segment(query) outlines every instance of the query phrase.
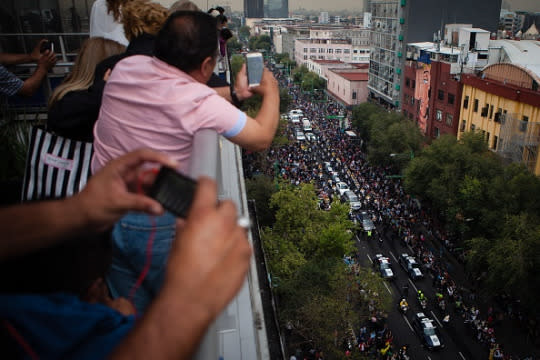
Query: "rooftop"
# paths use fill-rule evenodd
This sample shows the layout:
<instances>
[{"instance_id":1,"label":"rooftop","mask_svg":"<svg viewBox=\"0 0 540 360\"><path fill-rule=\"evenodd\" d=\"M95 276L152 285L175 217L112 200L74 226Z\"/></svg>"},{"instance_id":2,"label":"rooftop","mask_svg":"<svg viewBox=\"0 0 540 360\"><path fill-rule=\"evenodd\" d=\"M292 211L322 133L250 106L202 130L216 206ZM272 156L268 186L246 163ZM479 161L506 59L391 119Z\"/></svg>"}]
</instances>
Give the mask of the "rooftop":
<instances>
[{"instance_id":1,"label":"rooftop","mask_svg":"<svg viewBox=\"0 0 540 360\"><path fill-rule=\"evenodd\" d=\"M344 63L343 61L339 60L321 60L313 59L312 61L319 64L340 64Z\"/></svg>"},{"instance_id":2,"label":"rooftop","mask_svg":"<svg viewBox=\"0 0 540 360\"><path fill-rule=\"evenodd\" d=\"M368 79L368 73L364 72L348 72L334 71L335 73L344 78L350 81L367 81Z\"/></svg>"},{"instance_id":3,"label":"rooftop","mask_svg":"<svg viewBox=\"0 0 540 360\"><path fill-rule=\"evenodd\" d=\"M497 47L502 47L508 58L510 63L518 65L531 72L537 77L540 77L540 41L528 40L523 40L519 41L513 40L492 40L490 43L490 48Z\"/></svg>"}]
</instances>

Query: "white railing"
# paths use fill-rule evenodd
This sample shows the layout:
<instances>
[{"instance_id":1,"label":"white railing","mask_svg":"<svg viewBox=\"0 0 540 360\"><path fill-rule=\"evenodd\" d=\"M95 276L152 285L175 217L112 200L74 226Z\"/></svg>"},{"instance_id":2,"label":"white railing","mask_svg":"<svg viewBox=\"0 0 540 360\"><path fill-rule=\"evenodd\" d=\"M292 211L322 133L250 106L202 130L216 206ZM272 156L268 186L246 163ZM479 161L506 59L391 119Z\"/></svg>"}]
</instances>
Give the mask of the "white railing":
<instances>
[{"instance_id":1,"label":"white railing","mask_svg":"<svg viewBox=\"0 0 540 360\"><path fill-rule=\"evenodd\" d=\"M254 255L251 261L249 272L244 284L239 293L223 312L209 329L194 359L201 360L266 360L270 358L265 322ZM238 208L239 216L248 216L248 211L240 148L211 130L202 130L195 134L193 145L192 161L190 165L190 176L196 178L202 175L208 176L216 180L218 184L219 199L232 199ZM247 236L253 248L253 241L250 231Z\"/></svg>"}]
</instances>

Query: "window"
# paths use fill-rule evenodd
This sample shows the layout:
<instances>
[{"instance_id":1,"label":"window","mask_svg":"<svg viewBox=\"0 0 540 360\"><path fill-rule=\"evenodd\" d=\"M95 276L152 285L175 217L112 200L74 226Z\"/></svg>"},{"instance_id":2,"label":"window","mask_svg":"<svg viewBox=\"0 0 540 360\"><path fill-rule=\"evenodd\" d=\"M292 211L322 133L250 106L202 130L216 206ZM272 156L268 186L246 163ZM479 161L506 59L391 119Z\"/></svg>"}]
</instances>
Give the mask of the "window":
<instances>
[{"instance_id":1,"label":"window","mask_svg":"<svg viewBox=\"0 0 540 360\"><path fill-rule=\"evenodd\" d=\"M443 115L442 111L437 109L436 112L436 120L438 121L442 121L442 115L443 117L442 113Z\"/></svg>"},{"instance_id":2,"label":"window","mask_svg":"<svg viewBox=\"0 0 540 360\"><path fill-rule=\"evenodd\" d=\"M404 117L408 117L408 112L405 110L403 110L403 115Z\"/></svg>"},{"instance_id":3,"label":"window","mask_svg":"<svg viewBox=\"0 0 540 360\"><path fill-rule=\"evenodd\" d=\"M468 108L469 98L469 96L465 96L465 98L463 104L463 108L466 109Z\"/></svg>"},{"instance_id":4,"label":"window","mask_svg":"<svg viewBox=\"0 0 540 360\"><path fill-rule=\"evenodd\" d=\"M489 114L489 119L492 119L493 117L494 106L492 105L490 105Z\"/></svg>"},{"instance_id":5,"label":"window","mask_svg":"<svg viewBox=\"0 0 540 360\"><path fill-rule=\"evenodd\" d=\"M357 97L357 95L356 91L353 91L352 94L352 98L354 101Z\"/></svg>"},{"instance_id":6,"label":"window","mask_svg":"<svg viewBox=\"0 0 540 360\"><path fill-rule=\"evenodd\" d=\"M455 100L455 95L450 93L448 93L448 104L453 105Z\"/></svg>"},{"instance_id":7,"label":"window","mask_svg":"<svg viewBox=\"0 0 540 360\"><path fill-rule=\"evenodd\" d=\"M319 53L325 53L325 49L323 48L319 48Z\"/></svg>"},{"instance_id":8,"label":"window","mask_svg":"<svg viewBox=\"0 0 540 360\"><path fill-rule=\"evenodd\" d=\"M416 83L416 81L414 80L412 80L411 84L413 85L411 86L414 90Z\"/></svg>"},{"instance_id":9,"label":"window","mask_svg":"<svg viewBox=\"0 0 540 360\"><path fill-rule=\"evenodd\" d=\"M466 128L466 120L462 120L460 130L462 132L464 132Z\"/></svg>"},{"instance_id":10,"label":"window","mask_svg":"<svg viewBox=\"0 0 540 360\"><path fill-rule=\"evenodd\" d=\"M410 80L407 76L405 80L405 85L406 87L410 87Z\"/></svg>"},{"instance_id":11,"label":"window","mask_svg":"<svg viewBox=\"0 0 540 360\"><path fill-rule=\"evenodd\" d=\"M344 49L343 52L345 54L350 54L350 49Z\"/></svg>"},{"instance_id":12,"label":"window","mask_svg":"<svg viewBox=\"0 0 540 360\"><path fill-rule=\"evenodd\" d=\"M317 51L317 49L315 48L310 48L310 53L316 53Z\"/></svg>"},{"instance_id":13,"label":"window","mask_svg":"<svg viewBox=\"0 0 540 360\"><path fill-rule=\"evenodd\" d=\"M328 49L327 52L329 53L333 53L333 49Z\"/></svg>"},{"instance_id":14,"label":"window","mask_svg":"<svg viewBox=\"0 0 540 360\"><path fill-rule=\"evenodd\" d=\"M446 116L446 123L448 126L452 126L453 120L453 115L449 113L447 113Z\"/></svg>"},{"instance_id":15,"label":"window","mask_svg":"<svg viewBox=\"0 0 540 360\"><path fill-rule=\"evenodd\" d=\"M440 131L438 127L436 127L435 126L434 131L435 138L439 138L440 136Z\"/></svg>"},{"instance_id":16,"label":"window","mask_svg":"<svg viewBox=\"0 0 540 360\"><path fill-rule=\"evenodd\" d=\"M304 55L303 58L305 60L307 60L307 55Z\"/></svg>"},{"instance_id":17,"label":"window","mask_svg":"<svg viewBox=\"0 0 540 360\"><path fill-rule=\"evenodd\" d=\"M527 131L528 121L529 120L528 116L523 116L522 119L522 121L520 125L519 129L521 132L525 132Z\"/></svg>"},{"instance_id":18,"label":"window","mask_svg":"<svg viewBox=\"0 0 540 360\"><path fill-rule=\"evenodd\" d=\"M442 90L438 90L438 100L444 100L444 91Z\"/></svg>"},{"instance_id":19,"label":"window","mask_svg":"<svg viewBox=\"0 0 540 360\"><path fill-rule=\"evenodd\" d=\"M308 49L307 48L303 48L303 52L306 53L308 52Z\"/></svg>"},{"instance_id":20,"label":"window","mask_svg":"<svg viewBox=\"0 0 540 360\"><path fill-rule=\"evenodd\" d=\"M473 112L478 112L478 99L474 99Z\"/></svg>"},{"instance_id":21,"label":"window","mask_svg":"<svg viewBox=\"0 0 540 360\"><path fill-rule=\"evenodd\" d=\"M490 134L488 131L486 134L486 141L488 145L489 148Z\"/></svg>"},{"instance_id":22,"label":"window","mask_svg":"<svg viewBox=\"0 0 540 360\"><path fill-rule=\"evenodd\" d=\"M470 126L472 132L474 132L476 128L475 124L471 124L471 128Z\"/></svg>"},{"instance_id":23,"label":"window","mask_svg":"<svg viewBox=\"0 0 540 360\"><path fill-rule=\"evenodd\" d=\"M498 141L498 137L496 136L494 136L493 142L492 149L497 150Z\"/></svg>"},{"instance_id":24,"label":"window","mask_svg":"<svg viewBox=\"0 0 540 360\"><path fill-rule=\"evenodd\" d=\"M483 117L487 117L488 113L489 105L486 104L481 110L481 116Z\"/></svg>"},{"instance_id":25,"label":"window","mask_svg":"<svg viewBox=\"0 0 540 360\"><path fill-rule=\"evenodd\" d=\"M335 52L337 54L341 54L342 52L342 50L340 49L336 49Z\"/></svg>"}]
</instances>

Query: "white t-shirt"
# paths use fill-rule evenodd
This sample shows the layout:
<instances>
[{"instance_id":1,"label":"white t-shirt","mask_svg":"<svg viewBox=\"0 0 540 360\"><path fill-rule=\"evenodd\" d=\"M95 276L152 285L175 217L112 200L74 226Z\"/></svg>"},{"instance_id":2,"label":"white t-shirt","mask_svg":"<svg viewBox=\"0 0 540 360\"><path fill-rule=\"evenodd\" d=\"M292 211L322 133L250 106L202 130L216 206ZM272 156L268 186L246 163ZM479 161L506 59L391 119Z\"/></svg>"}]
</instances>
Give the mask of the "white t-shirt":
<instances>
[{"instance_id":1,"label":"white t-shirt","mask_svg":"<svg viewBox=\"0 0 540 360\"><path fill-rule=\"evenodd\" d=\"M90 19L90 37L102 37L111 40L113 40L125 46L129 44L124 32L123 24L115 21L113 14L108 12L106 0L96 0L92 7Z\"/></svg>"}]
</instances>

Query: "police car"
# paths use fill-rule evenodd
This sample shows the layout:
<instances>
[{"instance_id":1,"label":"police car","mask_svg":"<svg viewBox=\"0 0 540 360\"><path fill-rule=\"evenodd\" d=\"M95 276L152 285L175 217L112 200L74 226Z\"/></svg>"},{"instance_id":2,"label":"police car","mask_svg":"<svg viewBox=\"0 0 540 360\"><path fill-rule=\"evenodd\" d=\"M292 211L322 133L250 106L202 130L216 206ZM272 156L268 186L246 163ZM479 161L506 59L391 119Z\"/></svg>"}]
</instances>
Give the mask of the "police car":
<instances>
[{"instance_id":1,"label":"police car","mask_svg":"<svg viewBox=\"0 0 540 360\"><path fill-rule=\"evenodd\" d=\"M421 270L420 271L420 266L419 264L414 257L409 255L405 253L402 253L399 258L399 262L405 270L411 279L414 280L422 279L424 276Z\"/></svg>"},{"instance_id":2,"label":"police car","mask_svg":"<svg viewBox=\"0 0 540 360\"><path fill-rule=\"evenodd\" d=\"M424 313L420 312L415 314L413 321L413 326L423 345L430 350L436 350L441 349L445 347L440 333L438 329L435 325L433 320L427 317Z\"/></svg>"},{"instance_id":3,"label":"police car","mask_svg":"<svg viewBox=\"0 0 540 360\"><path fill-rule=\"evenodd\" d=\"M391 263L389 258L385 257L381 254L376 254L375 257L374 261L374 265L379 271L381 275L384 279L388 279L390 280L394 279L395 276L393 272Z\"/></svg>"}]
</instances>

